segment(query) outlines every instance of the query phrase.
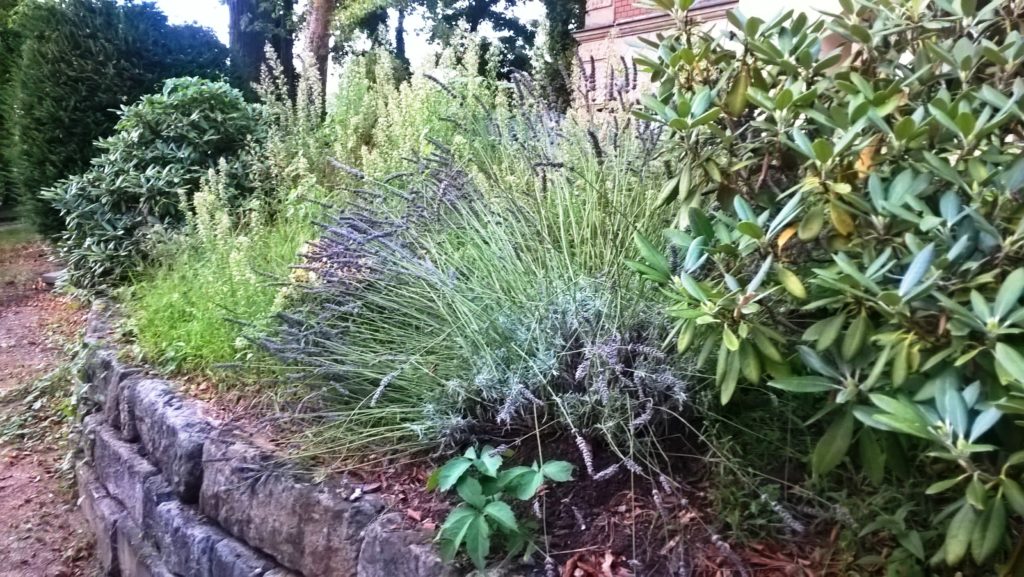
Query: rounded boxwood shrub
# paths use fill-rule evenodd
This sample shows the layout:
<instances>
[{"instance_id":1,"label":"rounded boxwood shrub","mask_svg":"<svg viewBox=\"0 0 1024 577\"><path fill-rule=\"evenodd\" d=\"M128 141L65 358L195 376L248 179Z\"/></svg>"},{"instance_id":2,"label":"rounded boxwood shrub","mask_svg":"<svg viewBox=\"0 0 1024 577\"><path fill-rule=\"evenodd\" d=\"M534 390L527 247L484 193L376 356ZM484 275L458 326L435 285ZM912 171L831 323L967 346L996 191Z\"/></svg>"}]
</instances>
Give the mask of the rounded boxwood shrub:
<instances>
[{"instance_id":1,"label":"rounded boxwood shrub","mask_svg":"<svg viewBox=\"0 0 1024 577\"><path fill-rule=\"evenodd\" d=\"M188 203L203 178L220 163L230 184L227 188L238 193L229 202L238 201L253 190L248 181L250 162L249 147L261 140L262 128L259 109L245 101L241 92L224 83L191 78L167 80L162 93L147 96L137 103L123 110L115 135L98 143L100 154L86 173L62 181L41 195L58 209L67 227L58 244L69 267L69 281L78 288L93 288L122 279L146 258L146 242L154 231L177 228L184 223Z\"/></svg>"},{"instance_id":2,"label":"rounded boxwood shrub","mask_svg":"<svg viewBox=\"0 0 1024 577\"><path fill-rule=\"evenodd\" d=\"M19 43L10 74L0 96L6 121L2 141L5 168L29 218L44 233L56 235L63 227L55 209L39 197L39 192L63 178L85 170L96 153L95 140L110 135L118 119L117 110L144 95L159 90L160 84L168 78L195 76L218 79L226 73L227 50L210 30L195 26L169 26L165 15L150 3L118 2L111 0L44 0L21 3L12 13L11 29L4 35Z\"/></svg>"}]
</instances>

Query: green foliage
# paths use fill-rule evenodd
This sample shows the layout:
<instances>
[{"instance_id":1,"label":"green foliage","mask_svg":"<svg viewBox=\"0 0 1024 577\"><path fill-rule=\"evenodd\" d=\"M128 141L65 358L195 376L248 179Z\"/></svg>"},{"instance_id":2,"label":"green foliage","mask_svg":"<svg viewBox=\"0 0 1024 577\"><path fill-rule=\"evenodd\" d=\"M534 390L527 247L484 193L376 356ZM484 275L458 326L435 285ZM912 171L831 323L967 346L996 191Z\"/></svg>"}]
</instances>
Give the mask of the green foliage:
<instances>
[{"instance_id":1,"label":"green foliage","mask_svg":"<svg viewBox=\"0 0 1024 577\"><path fill-rule=\"evenodd\" d=\"M330 421L309 435L309 442L340 457L461 445L468 435L487 434L509 439L539 426L545 436L574 435L589 473L596 474L587 446L614 447L610 475L630 467L658 466L658 430L686 407L687 394L683 368L665 360L662 350L668 327L651 304L635 297L641 284L622 266L639 218L647 234L666 224L669 214L652 207L646 197L660 177L661 169L649 163L652 136L625 115L594 121L560 117L531 99L508 101L481 80L452 80L442 85L426 78L413 82L379 114L372 132L374 149L364 149L360 175L370 175L355 189L356 199L326 224L324 236L312 246L299 268L308 274L293 286L296 301L285 311L280 339L268 348L288 364L288 374L322 393ZM401 159L402 154L423 160L413 165ZM345 104L344 110L367 110L366 106ZM329 120L348 127L346 118ZM438 116L419 113L438 109Z\"/></svg>"},{"instance_id":2,"label":"green foliage","mask_svg":"<svg viewBox=\"0 0 1024 577\"><path fill-rule=\"evenodd\" d=\"M168 80L161 93L148 96L122 111L115 135L98 143L100 153L89 171L61 182L42 196L58 208L68 227L58 245L67 264L69 283L80 288L93 288L122 280L146 259L149 243L158 233L172 231L183 224L190 201L202 178L221 161L225 161L224 175L234 196L226 200L231 207L238 207L251 195L252 161L247 149L261 138L260 111L245 102L240 92L223 83L190 78Z\"/></svg>"},{"instance_id":3,"label":"green foliage","mask_svg":"<svg viewBox=\"0 0 1024 577\"><path fill-rule=\"evenodd\" d=\"M336 21L336 37L343 45L342 50L352 53L360 40L369 40L373 48L389 50L404 69L399 76L404 77L409 63L405 48L404 16L416 10L425 18L430 41L438 44L448 51L461 49L466 30L480 43L495 53L495 58L500 61L497 68L505 78L515 70L528 70L530 63L527 53L537 34L532 23L520 21L510 10L523 0L357 0L341 3ZM400 10L397 28L389 30L389 10ZM470 73L484 75L488 72L483 68L476 69L467 67ZM479 34L485 25L495 32L487 37Z\"/></svg>"},{"instance_id":4,"label":"green foliage","mask_svg":"<svg viewBox=\"0 0 1024 577\"><path fill-rule=\"evenodd\" d=\"M495 101L495 77L478 77L475 72L487 58L483 45L466 38L466 43L461 50L445 50L436 68L416 75L407 82L396 86L395 77L399 74L398 63L385 53L375 52L348 60L342 71L340 89L331 106L328 129L336 157L376 178L382 179L396 173L406 172L411 158L424 157L437 150L437 142L451 143L463 124L475 121L474 110L479 108L479 103L489 104ZM472 107L463 106L462 98L474 103ZM453 91L459 95L455 99L447 91Z\"/></svg>"},{"instance_id":5,"label":"green foliage","mask_svg":"<svg viewBox=\"0 0 1024 577\"><path fill-rule=\"evenodd\" d=\"M158 88L165 79L180 76L219 77L225 70L227 52L209 30L191 26L168 26L165 16L151 4L119 3L109 0L46 0L21 3L14 16L13 31L22 42L10 79L3 88L2 100L6 116L2 146L6 164L28 214L40 230L52 235L64 229L57 212L39 197L39 191L70 175L86 169L95 152L94 141L110 133L118 119L116 109Z\"/></svg>"},{"instance_id":6,"label":"green foliage","mask_svg":"<svg viewBox=\"0 0 1024 577\"><path fill-rule=\"evenodd\" d=\"M508 502L514 498L523 501L532 501L546 482L559 483L572 481L573 465L563 461L549 461L541 465L534 463L531 467L519 466L502 470L503 456L494 447L485 446L481 449L470 447L463 456L454 458L433 473L428 481L428 489L446 492L454 489L462 502L450 512L438 534L443 559L450 562L463 546L477 569L483 572L492 551L493 536L500 535L510 557L522 553L528 558L536 548L533 542L530 524L518 521Z\"/></svg>"},{"instance_id":7,"label":"green foliage","mask_svg":"<svg viewBox=\"0 0 1024 577\"><path fill-rule=\"evenodd\" d=\"M274 285L272 279L286 280L300 248L318 234L314 223L324 211L320 203L333 201L331 173L326 170L329 147L321 127L322 103L319 98L319 79L305 74L299 81L297 103L288 99L287 78L271 59L259 91L266 119L267 140L254 154L250 178L262 193L258 199L236 206L241 194L231 188L236 185L227 166L207 174L186 212L186 227L168 242L157 246L148 266L123 293L141 355L164 370L211 373L220 365L239 363L252 367L259 364L258 349L253 344L271 324L273 314L289 301L289 292Z\"/></svg>"},{"instance_id":8,"label":"green foliage","mask_svg":"<svg viewBox=\"0 0 1024 577\"><path fill-rule=\"evenodd\" d=\"M254 206L243 212L230 209L226 201L235 195L218 189L216 176L195 196L196 212L191 218L192 225L182 235L160 248L137 282L124 295L137 345L145 358L164 370L210 373L223 364L252 361L256 350L252 343L267 328L278 305L278 290L266 279L287 277L298 250L315 235L310 206L295 202L288 206ZM274 220L266 222L266 211L275 214Z\"/></svg>"},{"instance_id":9,"label":"green foliage","mask_svg":"<svg viewBox=\"0 0 1024 577\"><path fill-rule=\"evenodd\" d=\"M17 223L5 224L0 225L0 246L6 247L32 243L40 241L39 237L29 225Z\"/></svg>"},{"instance_id":10,"label":"green foliage","mask_svg":"<svg viewBox=\"0 0 1024 577\"><path fill-rule=\"evenodd\" d=\"M11 75L16 66L21 45L21 36L13 25L13 13L19 3L19 0L2 0L0 4L0 147L4 141L4 135L8 133L6 126L8 115L3 112L8 109L9 105L5 100L7 96L2 87L9 85ZM14 184L8 164L0 152L0 206L10 203L14 198Z\"/></svg>"},{"instance_id":11,"label":"green foliage","mask_svg":"<svg viewBox=\"0 0 1024 577\"><path fill-rule=\"evenodd\" d=\"M1022 144L1024 83L1018 74L1024 55L1015 2L989 3L843 0L843 13L814 22L789 12L770 22L732 12L728 18L740 40L733 45L694 29L667 36L640 64L652 73L656 88L641 116L669 127L681 157L658 202L680 206L679 226L664 233L679 266L672 266L647 239L637 238L641 259L630 265L668 294L680 352L696 355L699 366L716 359L715 379L724 405L748 388L766 385L788 393L816 395L824 404L813 420L826 424L809 460L813 474L821 478L851 460L874 484L908 464L900 452L886 450L897 436L915 460L929 457L940 480L928 493L950 495L936 523L946 522L946 538L932 561L958 567L969 556L977 564L991 563L1006 548L1010 515L1024 515L1024 502L1018 499L1022 470L1021 431L1010 421L1024 409L1024 225ZM656 2L676 14L689 8L690 1ZM924 550L914 545L912 553L923 561Z\"/></svg>"}]
</instances>

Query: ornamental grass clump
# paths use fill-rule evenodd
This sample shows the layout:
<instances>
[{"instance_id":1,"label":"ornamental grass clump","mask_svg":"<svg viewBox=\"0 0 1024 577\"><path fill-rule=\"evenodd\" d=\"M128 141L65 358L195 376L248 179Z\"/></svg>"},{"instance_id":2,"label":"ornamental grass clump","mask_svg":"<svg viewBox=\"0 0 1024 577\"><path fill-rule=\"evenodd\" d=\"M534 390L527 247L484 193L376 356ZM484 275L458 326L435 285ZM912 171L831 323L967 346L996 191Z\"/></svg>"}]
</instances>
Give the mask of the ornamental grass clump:
<instances>
[{"instance_id":1,"label":"ornamental grass clump","mask_svg":"<svg viewBox=\"0 0 1024 577\"><path fill-rule=\"evenodd\" d=\"M663 460L655 440L681 430L668 424L687 411L689 393L686 369L663 353L668 327L652 305L635 298L639 283L623 265L638 221L650 232L665 224L670 215L652 206L647 197L662 172L647 162L657 137L638 138L636 123L621 115L600 125L556 116L531 101L516 101L494 111L482 110L475 98L456 103L476 113L463 114L457 137L447 144L432 139L433 152L403 171L402 187L366 180L353 193L353 200L324 225L322 237L305 252L300 283L290 288L292 305L282 316L280 335L263 344L287 364L287 381L319 390L323 407L306 436L313 449L353 458L427 450L452 450L483 435L508 446L537 435L544 439L564 438L585 448L579 458L590 475L598 474L590 446L600 450L598 464L620 463L648 470Z\"/></svg>"},{"instance_id":2,"label":"ornamental grass clump","mask_svg":"<svg viewBox=\"0 0 1024 577\"><path fill-rule=\"evenodd\" d=\"M822 409L811 421L821 437L809 458L811 473L819 479L837 470L858 471L871 483L882 484L914 462L931 485L921 506L938 508L932 521L942 532L905 527L894 533L907 555L893 557L892 571L908 571L917 563L988 566L1003 559L1020 569L1020 555L1009 556L1024 514L1024 450L1018 416L1024 412L1024 206L1024 122L1020 2L941 2L841 0L842 12L817 21L789 12L770 22L731 11L729 41L691 28L664 37L657 53L639 61L653 76L656 88L640 116L671 129L679 157L659 202L680 208L678 226L665 232L671 259L644 238L638 242L642 258L633 266L668 295L679 350L713 373L723 406L766 385L784 393L817 395ZM691 2L658 0L654 2L683 22Z\"/></svg>"}]
</instances>

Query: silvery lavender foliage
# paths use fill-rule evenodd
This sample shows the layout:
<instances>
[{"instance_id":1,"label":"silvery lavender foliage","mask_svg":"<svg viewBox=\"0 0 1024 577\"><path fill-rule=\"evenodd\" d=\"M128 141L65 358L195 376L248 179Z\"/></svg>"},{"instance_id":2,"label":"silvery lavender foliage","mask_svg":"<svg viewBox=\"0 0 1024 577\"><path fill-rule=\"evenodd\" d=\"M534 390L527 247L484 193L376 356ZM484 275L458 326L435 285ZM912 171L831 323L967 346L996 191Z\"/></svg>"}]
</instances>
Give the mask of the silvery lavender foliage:
<instances>
[{"instance_id":1,"label":"silvery lavender foliage","mask_svg":"<svg viewBox=\"0 0 1024 577\"><path fill-rule=\"evenodd\" d=\"M667 333L659 310L642 311L615 327L608 312L617 309L617 287L603 278L575 277L565 286L541 278L531 299L506 306L485 302L486 295L465 294L466 273L459 264L435 265L421 239L444 233L453 221L479 223L483 227L520 217L515 206L497 207L476 188L485 179L490 187L523 186L522 178L509 180L498 163L474 162L472 148L431 141L435 153L411 161L409 170L374 183L359 170L334 162L334 167L359 181L350 202L322 226L322 237L308 247L298 268L309 280L299 285L295 309L281 314L277 338L263 341L264 348L291 366L296 381L308 383L347 401L344 411L378 409L378 414L395 414L409 435L427 445L454 446L482 433L514 439L537 426L537 418L561 421L547 431L575 434L587 473L602 480L624 470L639 474L642 466L629 458L596 472L590 441L599 442L597 430L622 440L644 437L663 426L669 414L678 414L687 401L687 385L682 373L660 349ZM475 144L502 148L527 162L543 195L549 182L560 183L580 176L579 160L564 150L566 117L539 102L529 76L513 75L513 90L519 95L505 116L485 113L473 127ZM400 295L415 284L422 294L454 295L474 302L484 314L474 320L479 330L468 344L448 345L461 335L438 339L448 347L431 358L453 359L449 366L423 366L416 351L406 350L400 338L373 333L362 320L378 315L404 317L402 298L380 299L382 291ZM646 123L626 118L585 130L594 156L618 162L629 175L642 172L661 136ZM367 357L351 356L362 351L360 339L390 339ZM616 149L635 129L642 145L626 155ZM397 397L412 388L430 398L417 397L398 407ZM412 320L409 331L438 329L428 321ZM432 79L469 107L481 105ZM626 90L636 80L633 70L616 90ZM499 255L515 260L517 249ZM419 320L437 311L421 309Z\"/></svg>"},{"instance_id":2,"label":"silvery lavender foliage","mask_svg":"<svg viewBox=\"0 0 1024 577\"><path fill-rule=\"evenodd\" d=\"M794 535L803 535L806 531L806 526L800 521L787 509L780 503L771 498L766 494L762 494L761 499L768 504L779 517L789 532Z\"/></svg>"},{"instance_id":3,"label":"silvery lavender foliage","mask_svg":"<svg viewBox=\"0 0 1024 577\"><path fill-rule=\"evenodd\" d=\"M433 283L451 283L449 272L442 272L416 251L408 237L418 230L431 227L440 214L477 195L465 174L442 152L419 161L416 172L422 176L410 183L408 190L381 184L352 190L353 199L328 222L321 223L321 237L306 248L303 261L292 268L307 274L308 281L296 285L301 294L296 311L278 313L279 323L276 338L261 340L259 344L270 353L301 372L291 375L311 384L320 384L342 395L350 394L346 384L358 367L338 365L335 346L347 341L348 319L358 316L367 305L362 288L372 283L388 282L397 276ZM394 371L377 381L371 405L375 405L401 371ZM358 170L345 167L350 174L366 179Z\"/></svg>"}]
</instances>

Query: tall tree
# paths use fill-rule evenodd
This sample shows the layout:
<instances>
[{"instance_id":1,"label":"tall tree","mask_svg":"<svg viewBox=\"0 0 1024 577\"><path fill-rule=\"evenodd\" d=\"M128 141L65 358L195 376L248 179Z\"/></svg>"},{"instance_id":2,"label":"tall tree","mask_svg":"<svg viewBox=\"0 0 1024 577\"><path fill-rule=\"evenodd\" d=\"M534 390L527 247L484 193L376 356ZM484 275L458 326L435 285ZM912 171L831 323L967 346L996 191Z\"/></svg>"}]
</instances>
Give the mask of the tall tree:
<instances>
[{"instance_id":1,"label":"tall tree","mask_svg":"<svg viewBox=\"0 0 1024 577\"><path fill-rule=\"evenodd\" d=\"M266 55L265 48L268 44L273 48L282 65L289 87L294 91L295 78L293 33L295 28L294 13L295 0L222 0L228 5L230 18L229 23L231 63L234 77L239 86L251 94L253 85L259 81Z\"/></svg>"},{"instance_id":2,"label":"tall tree","mask_svg":"<svg viewBox=\"0 0 1024 577\"><path fill-rule=\"evenodd\" d=\"M564 109L570 105L572 97L571 73L574 57L578 48L573 32L583 27L586 13L586 0L543 0L546 11L547 33L544 50L546 56L542 69L537 71L540 78L549 91L553 103Z\"/></svg>"},{"instance_id":3,"label":"tall tree","mask_svg":"<svg viewBox=\"0 0 1024 577\"><path fill-rule=\"evenodd\" d=\"M338 0L310 0L309 10L307 20L307 34L306 47L309 54L314 58L316 68L318 72L322 89L326 90L327 73L331 50L330 42L331 38L331 25L338 6Z\"/></svg>"},{"instance_id":4,"label":"tall tree","mask_svg":"<svg viewBox=\"0 0 1024 577\"><path fill-rule=\"evenodd\" d=\"M418 0L427 10L428 14L433 21L431 39L447 46L460 28L466 28L471 33L478 33L484 24L488 24L499 36L498 40L503 49L502 73L512 69L525 70L529 68L530 61L527 51L534 41L536 32L525 23L510 13L511 9L522 3L522 0Z\"/></svg>"},{"instance_id":5,"label":"tall tree","mask_svg":"<svg viewBox=\"0 0 1024 577\"><path fill-rule=\"evenodd\" d=\"M528 49L535 39L535 32L531 27L510 13L510 9L526 0L345 0L338 12L335 31L341 53L352 49L354 39L367 38L373 47L383 47L392 52L400 63L408 66L409 60L406 54L406 15L415 10L422 10L430 26L429 39L447 48L462 29L478 34L486 24L497 33L503 54L502 71L507 72L511 69L529 69ZM397 15L393 29L391 25L390 11ZM573 3L586 0L568 0Z\"/></svg>"}]
</instances>

